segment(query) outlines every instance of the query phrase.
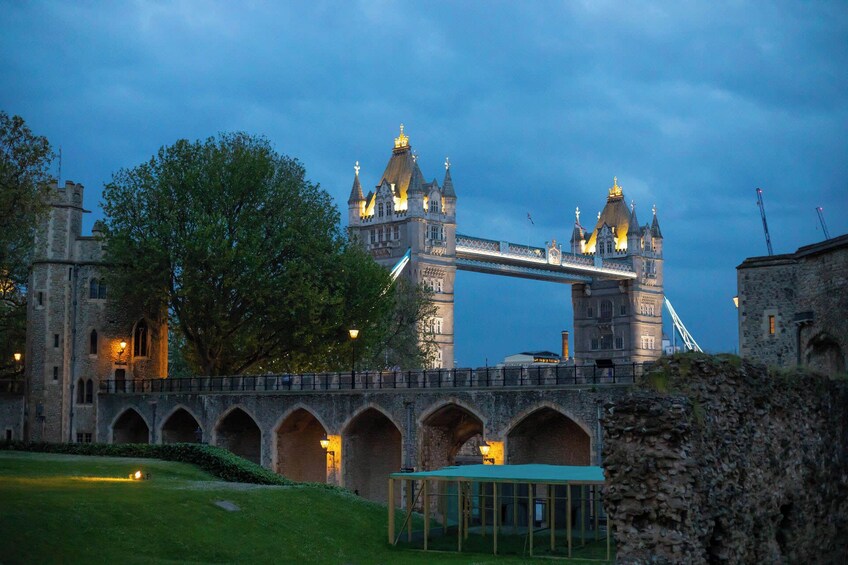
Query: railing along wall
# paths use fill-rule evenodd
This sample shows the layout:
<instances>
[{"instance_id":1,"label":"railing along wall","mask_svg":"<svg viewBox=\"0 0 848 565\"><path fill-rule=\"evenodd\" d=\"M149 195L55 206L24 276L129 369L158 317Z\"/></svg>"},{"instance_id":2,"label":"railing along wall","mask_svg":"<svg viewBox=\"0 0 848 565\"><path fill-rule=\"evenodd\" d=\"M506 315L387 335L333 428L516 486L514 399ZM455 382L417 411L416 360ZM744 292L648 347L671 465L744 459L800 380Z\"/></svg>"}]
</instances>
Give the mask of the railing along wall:
<instances>
[{"instance_id":1,"label":"railing along wall","mask_svg":"<svg viewBox=\"0 0 848 565\"><path fill-rule=\"evenodd\" d=\"M99 384L100 393L235 393L239 392L260 393L397 389L461 389L534 388L585 385L629 385L651 368L649 364L630 363L606 367L591 365L563 365L516 367L492 367L473 369L441 369L410 371L361 371L354 373L323 373L256 375L154 379L102 380Z\"/></svg>"}]
</instances>

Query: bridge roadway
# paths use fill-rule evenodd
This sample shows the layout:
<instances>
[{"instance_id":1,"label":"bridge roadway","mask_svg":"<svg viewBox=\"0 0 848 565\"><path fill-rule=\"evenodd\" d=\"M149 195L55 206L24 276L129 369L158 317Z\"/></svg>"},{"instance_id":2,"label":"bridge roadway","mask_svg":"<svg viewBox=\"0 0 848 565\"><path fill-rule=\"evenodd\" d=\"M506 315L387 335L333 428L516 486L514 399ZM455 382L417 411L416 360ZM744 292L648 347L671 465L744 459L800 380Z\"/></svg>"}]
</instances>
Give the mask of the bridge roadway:
<instances>
[{"instance_id":1,"label":"bridge roadway","mask_svg":"<svg viewBox=\"0 0 848 565\"><path fill-rule=\"evenodd\" d=\"M567 284L580 283L591 283L593 279L620 280L636 279L637 275L629 265L596 256L590 257L562 253L558 247L553 246L546 248L536 247L457 234L456 239L456 264L458 269L485 273L556 282Z\"/></svg>"},{"instance_id":2,"label":"bridge roadway","mask_svg":"<svg viewBox=\"0 0 848 565\"><path fill-rule=\"evenodd\" d=\"M624 395L645 366L623 365L610 369L560 365L528 368L488 368L376 373L248 376L102 382L97 401L98 419L97 440L114 443L139 442L169 443L202 441L220 446L295 480L336 483L372 500L387 501L387 475L402 468L433 469L480 456L477 447L484 439L491 447L490 456L498 463L540 463L584 465L599 461L601 439L598 419L605 401ZM331 442L325 453L318 441L325 437Z\"/></svg>"}]
</instances>

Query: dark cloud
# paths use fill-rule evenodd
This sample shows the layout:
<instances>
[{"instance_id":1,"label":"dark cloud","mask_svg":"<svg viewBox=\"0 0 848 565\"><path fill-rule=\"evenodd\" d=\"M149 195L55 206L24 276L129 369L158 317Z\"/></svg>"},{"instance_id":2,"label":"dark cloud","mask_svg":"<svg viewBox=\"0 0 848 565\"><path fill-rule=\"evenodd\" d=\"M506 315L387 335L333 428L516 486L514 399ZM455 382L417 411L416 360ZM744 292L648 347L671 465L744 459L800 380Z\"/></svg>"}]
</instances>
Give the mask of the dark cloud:
<instances>
[{"instance_id":1,"label":"dark cloud","mask_svg":"<svg viewBox=\"0 0 848 565\"><path fill-rule=\"evenodd\" d=\"M24 116L33 128L63 147L63 176L87 184L86 205L96 209L101 186L116 169L135 165L178 138L201 138L232 129L264 134L282 151L303 160L311 176L344 204L351 185L353 161L360 160L365 184L377 183L399 122L405 122L426 178L442 178L444 157L449 154L459 199L460 232L521 242L568 241L576 205L590 218L600 209L614 174L646 223L656 203L666 242L666 290L696 338L709 350L732 350L736 347L735 268L746 256L766 253L754 188L763 186L775 250L784 253L822 238L813 208L823 205L832 235L848 232L848 141L848 10L844 3L656 3L646 2L401 4L368 0L360 3L270 6L259 3L5 3L0 28L0 108ZM492 363L520 349L557 349L560 330L571 327L570 296L566 286L459 273L457 287L457 359L464 364Z\"/></svg>"}]
</instances>

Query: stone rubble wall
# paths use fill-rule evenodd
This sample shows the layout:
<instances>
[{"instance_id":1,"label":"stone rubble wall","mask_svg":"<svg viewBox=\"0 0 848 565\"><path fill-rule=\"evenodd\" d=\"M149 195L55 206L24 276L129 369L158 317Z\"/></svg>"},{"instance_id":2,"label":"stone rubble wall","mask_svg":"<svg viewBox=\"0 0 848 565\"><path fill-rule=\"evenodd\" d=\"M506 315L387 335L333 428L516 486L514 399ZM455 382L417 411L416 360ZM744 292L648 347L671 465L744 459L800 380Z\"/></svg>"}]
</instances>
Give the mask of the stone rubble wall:
<instances>
[{"instance_id":1,"label":"stone rubble wall","mask_svg":"<svg viewBox=\"0 0 848 565\"><path fill-rule=\"evenodd\" d=\"M632 395L605 404L603 460L607 479L606 508L614 527L618 563L848 563L848 382L801 371L770 374L766 368L735 359L691 354L664 359Z\"/></svg>"}]
</instances>

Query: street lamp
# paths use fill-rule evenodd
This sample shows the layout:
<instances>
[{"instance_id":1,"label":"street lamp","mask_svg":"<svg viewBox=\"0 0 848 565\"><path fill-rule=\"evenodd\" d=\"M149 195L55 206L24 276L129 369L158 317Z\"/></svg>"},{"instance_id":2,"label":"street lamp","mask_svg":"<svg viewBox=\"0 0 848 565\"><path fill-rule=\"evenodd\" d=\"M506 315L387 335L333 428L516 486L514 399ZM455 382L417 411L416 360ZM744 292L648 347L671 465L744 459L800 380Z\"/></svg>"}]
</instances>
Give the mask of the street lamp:
<instances>
[{"instance_id":1,"label":"street lamp","mask_svg":"<svg viewBox=\"0 0 848 565\"><path fill-rule=\"evenodd\" d=\"M13 356L15 363L14 370L16 374L20 369L20 362L22 358L22 354L19 352L14 352Z\"/></svg>"},{"instance_id":2,"label":"street lamp","mask_svg":"<svg viewBox=\"0 0 848 565\"><path fill-rule=\"evenodd\" d=\"M22 355L22 354L17 352L13 354L13 356L16 362L20 362Z\"/></svg>"},{"instance_id":3,"label":"street lamp","mask_svg":"<svg viewBox=\"0 0 848 565\"><path fill-rule=\"evenodd\" d=\"M328 450L329 444L330 442L326 435L319 441L319 442L322 448L323 449L329 454L334 456L334 451L330 450Z\"/></svg>"},{"instance_id":4,"label":"street lamp","mask_svg":"<svg viewBox=\"0 0 848 565\"><path fill-rule=\"evenodd\" d=\"M356 340L360 332L358 329L349 329L349 335L351 339L352 345L352 369L351 373L352 379L351 385L354 386L355 372L356 353L355 346Z\"/></svg>"},{"instance_id":5,"label":"street lamp","mask_svg":"<svg viewBox=\"0 0 848 565\"><path fill-rule=\"evenodd\" d=\"M495 460L496 459L488 457L489 452L491 447L488 443L485 442L479 445L479 450L483 458L484 465L487 462L494 464Z\"/></svg>"}]
</instances>

